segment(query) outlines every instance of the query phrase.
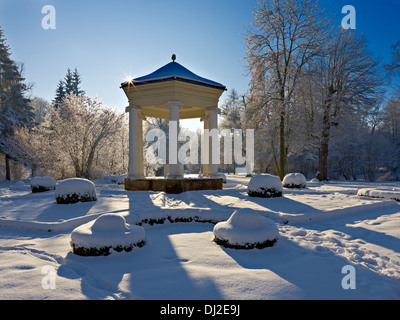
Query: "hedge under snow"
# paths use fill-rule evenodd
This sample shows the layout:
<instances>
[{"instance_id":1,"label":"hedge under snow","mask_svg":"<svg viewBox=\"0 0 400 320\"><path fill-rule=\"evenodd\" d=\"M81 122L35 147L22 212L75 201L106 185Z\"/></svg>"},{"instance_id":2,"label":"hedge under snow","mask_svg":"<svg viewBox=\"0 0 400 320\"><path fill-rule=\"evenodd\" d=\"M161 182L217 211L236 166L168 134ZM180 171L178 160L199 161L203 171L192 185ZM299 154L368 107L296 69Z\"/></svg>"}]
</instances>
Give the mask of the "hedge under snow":
<instances>
[{"instance_id":1,"label":"hedge under snow","mask_svg":"<svg viewBox=\"0 0 400 320\"><path fill-rule=\"evenodd\" d=\"M125 218L119 214L103 214L95 220L80 226L74 229L71 234L71 245L73 253L80 255L88 256L109 255L111 249L119 252L123 250L130 252L134 246L140 247L144 245L145 241L145 232L144 228L140 226L127 224Z\"/></svg>"},{"instance_id":2,"label":"hedge under snow","mask_svg":"<svg viewBox=\"0 0 400 320\"><path fill-rule=\"evenodd\" d=\"M100 180L104 183L115 184L124 184L125 178L126 178L129 176L126 174L122 175L117 175L109 176L105 176Z\"/></svg>"},{"instance_id":3,"label":"hedge under snow","mask_svg":"<svg viewBox=\"0 0 400 320\"><path fill-rule=\"evenodd\" d=\"M286 175L285 176L282 183L283 183L283 187L290 188L305 188L306 186L306 179L304 175L300 173L290 173Z\"/></svg>"},{"instance_id":4,"label":"hedge under snow","mask_svg":"<svg viewBox=\"0 0 400 320\"><path fill-rule=\"evenodd\" d=\"M217 223L213 230L214 236L214 240L216 243L229 248L242 249L262 248L274 245L278 238L279 232L277 227L274 221L265 217L253 210L245 208L247 209L239 209L234 212L227 221Z\"/></svg>"},{"instance_id":5,"label":"hedge under snow","mask_svg":"<svg viewBox=\"0 0 400 320\"><path fill-rule=\"evenodd\" d=\"M273 175L267 174L260 174L252 177L248 185L248 195L254 197L278 197L282 196L283 188L282 183L279 177Z\"/></svg>"},{"instance_id":6,"label":"hedge under snow","mask_svg":"<svg viewBox=\"0 0 400 320\"><path fill-rule=\"evenodd\" d=\"M381 190L373 189L369 189L363 188L365 189L359 189L357 193L358 196L362 196L375 198L379 198L390 199L400 201L400 192L398 191Z\"/></svg>"},{"instance_id":7,"label":"hedge under snow","mask_svg":"<svg viewBox=\"0 0 400 320\"><path fill-rule=\"evenodd\" d=\"M97 200L96 191L94 183L89 180L80 178L72 178L61 181L57 184L55 191L55 195L57 203L62 204L81 202L95 201Z\"/></svg>"},{"instance_id":8,"label":"hedge under snow","mask_svg":"<svg viewBox=\"0 0 400 320\"><path fill-rule=\"evenodd\" d=\"M43 177L33 177L30 183L30 187L33 193L38 192L43 192L56 189L56 184L57 184L55 179L51 177L47 176L43 176Z\"/></svg>"}]
</instances>

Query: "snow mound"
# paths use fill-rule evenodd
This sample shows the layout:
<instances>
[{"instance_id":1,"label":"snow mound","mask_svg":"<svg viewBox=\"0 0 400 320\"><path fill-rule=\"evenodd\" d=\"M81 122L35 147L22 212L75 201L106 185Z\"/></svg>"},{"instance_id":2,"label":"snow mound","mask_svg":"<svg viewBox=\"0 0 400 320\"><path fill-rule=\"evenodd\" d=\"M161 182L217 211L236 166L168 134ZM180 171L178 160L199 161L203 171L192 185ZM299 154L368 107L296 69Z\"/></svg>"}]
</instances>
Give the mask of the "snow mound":
<instances>
[{"instance_id":1,"label":"snow mound","mask_svg":"<svg viewBox=\"0 0 400 320\"><path fill-rule=\"evenodd\" d=\"M224 173L220 173L219 172L218 177L223 179L223 183L227 183L226 176Z\"/></svg>"},{"instance_id":2,"label":"snow mound","mask_svg":"<svg viewBox=\"0 0 400 320\"><path fill-rule=\"evenodd\" d=\"M97 201L96 192L94 183L89 180L80 178L70 178L62 181L58 183L55 190L55 194L56 200L58 204L64 204L80 202Z\"/></svg>"},{"instance_id":3,"label":"snow mound","mask_svg":"<svg viewBox=\"0 0 400 320\"><path fill-rule=\"evenodd\" d=\"M365 188L363 189L359 189L357 193L358 196L362 196L375 198L379 198L390 199L400 201L400 192L398 191L379 190L375 189L369 189Z\"/></svg>"},{"instance_id":4,"label":"snow mound","mask_svg":"<svg viewBox=\"0 0 400 320\"><path fill-rule=\"evenodd\" d=\"M282 183L279 177L268 174L259 174L261 175L256 175L252 177L248 185L248 195L254 197L278 197L282 196L283 188Z\"/></svg>"},{"instance_id":5,"label":"snow mound","mask_svg":"<svg viewBox=\"0 0 400 320\"><path fill-rule=\"evenodd\" d=\"M286 175L285 176L282 183L283 183L283 187L290 188L305 188L306 186L306 179L304 175L300 173L290 173Z\"/></svg>"},{"instance_id":6,"label":"snow mound","mask_svg":"<svg viewBox=\"0 0 400 320\"><path fill-rule=\"evenodd\" d=\"M144 228L140 226L127 224L125 218L119 214L103 214L95 220L80 226L74 229L71 234L71 245L73 253L85 256L91 256L108 255L112 249L118 252L124 250L128 252L135 246L140 247L144 245L145 241L145 232Z\"/></svg>"},{"instance_id":7,"label":"snow mound","mask_svg":"<svg viewBox=\"0 0 400 320\"><path fill-rule=\"evenodd\" d=\"M30 186L26 185L23 181L19 181L17 182L9 188L11 189L9 190L29 190L30 188Z\"/></svg>"},{"instance_id":8,"label":"snow mound","mask_svg":"<svg viewBox=\"0 0 400 320\"><path fill-rule=\"evenodd\" d=\"M38 192L43 192L56 189L55 188L57 183L55 179L51 177L47 176L44 176L40 177L33 177L30 183L30 186L33 193Z\"/></svg>"},{"instance_id":9,"label":"snow mound","mask_svg":"<svg viewBox=\"0 0 400 320\"><path fill-rule=\"evenodd\" d=\"M262 248L274 245L278 238L279 232L277 227L274 221L261 215L257 212L247 208L245 209L239 209L235 211L227 221L217 223L213 230L215 242L226 247L238 249L243 249Z\"/></svg>"}]
</instances>

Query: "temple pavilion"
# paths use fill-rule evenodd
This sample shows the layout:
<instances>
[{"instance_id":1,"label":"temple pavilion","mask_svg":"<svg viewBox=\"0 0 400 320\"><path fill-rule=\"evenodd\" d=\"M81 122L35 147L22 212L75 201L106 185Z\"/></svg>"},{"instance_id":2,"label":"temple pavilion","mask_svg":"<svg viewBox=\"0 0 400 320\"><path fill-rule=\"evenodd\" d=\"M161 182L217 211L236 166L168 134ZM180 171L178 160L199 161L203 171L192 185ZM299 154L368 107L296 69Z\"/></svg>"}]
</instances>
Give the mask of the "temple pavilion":
<instances>
[{"instance_id":1,"label":"temple pavilion","mask_svg":"<svg viewBox=\"0 0 400 320\"><path fill-rule=\"evenodd\" d=\"M210 136L205 136L211 129L218 129L218 116L219 112L218 105L219 98L226 89L224 85L197 75L175 61L177 56L173 55L172 61L151 73L122 83L121 87L124 91L128 99L129 105L126 110L129 114L129 170L125 185L125 190L144 190L163 191L174 193L192 190L222 189L222 178L218 177L218 163L213 162L213 150ZM144 176L143 156L143 121L147 117L152 117L168 119L170 124L169 129L169 143L168 176L164 178ZM179 119L199 118L204 124L205 133L203 149L209 151L202 155L202 169L203 175L201 179L185 178L181 169L181 165L178 160L178 143ZM171 126L172 121L177 125Z\"/></svg>"}]
</instances>

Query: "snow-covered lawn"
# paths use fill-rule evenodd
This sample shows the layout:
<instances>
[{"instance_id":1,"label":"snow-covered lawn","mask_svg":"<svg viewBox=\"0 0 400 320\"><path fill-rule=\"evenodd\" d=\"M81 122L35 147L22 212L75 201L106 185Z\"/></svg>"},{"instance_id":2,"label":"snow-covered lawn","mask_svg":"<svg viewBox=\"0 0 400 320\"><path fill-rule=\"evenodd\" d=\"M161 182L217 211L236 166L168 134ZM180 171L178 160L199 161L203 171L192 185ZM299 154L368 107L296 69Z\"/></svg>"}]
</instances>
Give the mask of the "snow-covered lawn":
<instances>
[{"instance_id":1,"label":"snow-covered lawn","mask_svg":"<svg viewBox=\"0 0 400 320\"><path fill-rule=\"evenodd\" d=\"M323 184L309 183L305 189L284 189L282 198L254 198L247 195L248 178L229 175L222 191L195 191L178 194L124 191L123 185L96 182L97 201L71 204L56 204L54 191L32 193L26 180L24 185L15 181L0 183L0 299L258 299L400 299L400 205L396 200L356 196L360 188L392 191L400 187L398 183L332 182ZM122 214L129 224L141 223L146 233L146 244L129 252L112 252L109 256L86 257L73 254L70 247L71 233L73 229L106 213ZM252 209L275 221L279 230L279 238L273 247L245 250L225 248L214 243L214 223L227 220L238 207ZM348 274L341 271L348 264L355 268L355 289L343 289L342 281ZM169 222L176 219L193 220L189 222ZM194 220L213 222L198 223ZM163 224L152 223L163 220Z\"/></svg>"}]
</instances>

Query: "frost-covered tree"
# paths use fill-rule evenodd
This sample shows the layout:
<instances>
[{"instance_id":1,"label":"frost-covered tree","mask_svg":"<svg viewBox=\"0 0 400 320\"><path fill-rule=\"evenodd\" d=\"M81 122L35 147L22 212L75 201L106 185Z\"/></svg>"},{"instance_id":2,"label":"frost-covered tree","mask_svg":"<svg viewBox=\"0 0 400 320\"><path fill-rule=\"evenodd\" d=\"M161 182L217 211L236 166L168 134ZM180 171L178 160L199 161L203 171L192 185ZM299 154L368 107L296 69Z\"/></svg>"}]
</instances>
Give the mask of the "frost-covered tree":
<instances>
[{"instance_id":1,"label":"frost-covered tree","mask_svg":"<svg viewBox=\"0 0 400 320\"><path fill-rule=\"evenodd\" d=\"M400 93L398 96L394 96L388 101L384 107L383 112L383 126L382 130L384 130L387 134L393 144L400 144Z\"/></svg>"},{"instance_id":2,"label":"frost-covered tree","mask_svg":"<svg viewBox=\"0 0 400 320\"><path fill-rule=\"evenodd\" d=\"M55 152L61 153L71 161L76 177L84 176L88 179L95 160L96 153L99 149L102 143L108 138L117 133L121 126L121 122L125 115L120 113L109 107L103 106L101 102L97 99L92 99L85 96L77 96L73 94L69 94L64 99L57 109L53 109L44 124L55 148Z\"/></svg>"},{"instance_id":3,"label":"frost-covered tree","mask_svg":"<svg viewBox=\"0 0 400 320\"><path fill-rule=\"evenodd\" d=\"M288 145L287 139L290 134L287 126L294 90L303 68L312 58L322 53L323 45L327 39L327 29L330 23L325 17L323 11L318 10L317 2L312 0L263 0L258 3L254 13L253 27L247 33L246 41L247 53L246 57L248 69L251 74L250 95L259 94L260 90L266 92L265 98L274 103L279 117L279 159L276 163L278 172L281 179L285 176Z\"/></svg>"},{"instance_id":4,"label":"frost-covered tree","mask_svg":"<svg viewBox=\"0 0 400 320\"><path fill-rule=\"evenodd\" d=\"M1 139L0 146L0 150L4 150L6 146L4 144L8 137L13 135L15 129L21 126L30 126L32 121L33 115L32 108L29 104L30 100L26 97L26 93L30 90L29 86L25 84L25 80L22 75L22 66L18 67L14 61L10 57L10 49L6 42L2 29L0 29L0 133ZM11 180L9 162L9 155L5 152L6 162L6 179Z\"/></svg>"},{"instance_id":5,"label":"frost-covered tree","mask_svg":"<svg viewBox=\"0 0 400 320\"><path fill-rule=\"evenodd\" d=\"M91 178L100 178L106 175L120 175L128 173L129 137L128 118L125 114L121 119L120 125L117 131L103 139L96 150L92 166L89 173L90 173Z\"/></svg>"},{"instance_id":6,"label":"frost-covered tree","mask_svg":"<svg viewBox=\"0 0 400 320\"><path fill-rule=\"evenodd\" d=\"M328 44L328 55L315 61L315 75L320 86L320 92L321 96L320 107L322 114L321 130L319 134L319 177L322 181L328 178L328 164L329 144L331 136L331 128L338 125L341 118L355 112L360 113L366 113L377 104L380 97L381 91L382 80L379 74L379 60L371 55L368 50L368 44L365 38L350 31L342 30L335 32L333 39Z\"/></svg>"},{"instance_id":7,"label":"frost-covered tree","mask_svg":"<svg viewBox=\"0 0 400 320\"><path fill-rule=\"evenodd\" d=\"M223 172L228 164L234 173L236 170L236 164L232 155L232 159L231 163L225 163L225 155L224 153L225 143L230 143L229 150L232 148L233 138L233 134L240 134L240 130L242 130L242 151L246 150L245 149L245 125L243 117L245 109L247 105L247 94L240 94L234 88L229 91L227 99L224 100L221 106L221 115L222 119L219 124L219 128L222 132L223 135L220 140L220 159L222 166L221 165Z\"/></svg>"},{"instance_id":8,"label":"frost-covered tree","mask_svg":"<svg viewBox=\"0 0 400 320\"><path fill-rule=\"evenodd\" d=\"M400 75L400 39L397 43L391 46L392 52L391 51L392 57L392 59L391 64L385 64L384 67L390 79L397 75Z\"/></svg>"},{"instance_id":9,"label":"frost-covered tree","mask_svg":"<svg viewBox=\"0 0 400 320\"><path fill-rule=\"evenodd\" d=\"M21 163L31 169L31 177L42 174L47 175L55 174L53 170L55 165L59 160L56 153L52 149L46 136L41 132L40 127L35 128L31 130L25 127L20 127L15 130L13 135L7 137L4 149L13 159L17 163Z\"/></svg>"},{"instance_id":10,"label":"frost-covered tree","mask_svg":"<svg viewBox=\"0 0 400 320\"><path fill-rule=\"evenodd\" d=\"M221 114L222 120L219 125L220 129L242 129L243 126L242 121L242 117L243 111L245 107L246 95L241 95L240 97L235 88L233 88L229 93L228 97L223 103L221 107Z\"/></svg>"},{"instance_id":11,"label":"frost-covered tree","mask_svg":"<svg viewBox=\"0 0 400 320\"><path fill-rule=\"evenodd\" d=\"M30 104L33 108L34 117L34 121L35 125L42 123L45 119L51 107L50 103L46 100L42 98L38 97L34 97L31 101Z\"/></svg>"},{"instance_id":12,"label":"frost-covered tree","mask_svg":"<svg viewBox=\"0 0 400 320\"><path fill-rule=\"evenodd\" d=\"M296 121L296 125L292 128L296 141L296 145L302 147L296 151L292 147L289 151L299 154L299 150L304 150L307 144L309 147L306 156L313 159L312 165L318 168L318 178L325 181L329 176L329 165L333 165L346 178L356 177L359 173L356 165L365 163L360 157L363 153L359 148L361 144L369 145L363 142L367 136L374 140L376 136L371 132L373 125L372 117L380 102L382 81L379 75L379 60L371 55L368 50L368 42L363 38L350 30L335 30L326 45L325 56L311 59L303 70L301 80L297 83L293 97L294 112L292 116ZM359 145L354 132L350 133L348 128L357 128L359 132L368 132L361 136ZM329 156L329 146L332 141L334 145L334 155ZM358 151L357 159L350 155L351 148L354 152ZM344 137L349 137L349 141L345 141Z\"/></svg>"},{"instance_id":13,"label":"frost-covered tree","mask_svg":"<svg viewBox=\"0 0 400 320\"><path fill-rule=\"evenodd\" d=\"M387 147L384 153L385 155L385 161L384 163L390 173L390 178L397 180L400 180L400 93L397 93L386 103L383 109L382 116L382 122L379 130L384 136L387 140Z\"/></svg>"}]
</instances>

